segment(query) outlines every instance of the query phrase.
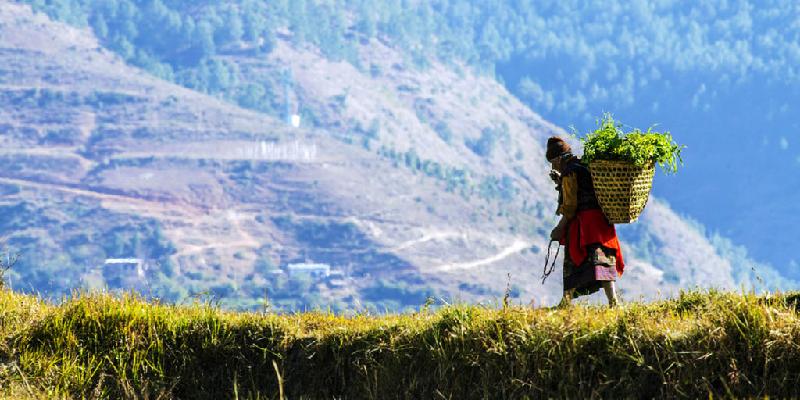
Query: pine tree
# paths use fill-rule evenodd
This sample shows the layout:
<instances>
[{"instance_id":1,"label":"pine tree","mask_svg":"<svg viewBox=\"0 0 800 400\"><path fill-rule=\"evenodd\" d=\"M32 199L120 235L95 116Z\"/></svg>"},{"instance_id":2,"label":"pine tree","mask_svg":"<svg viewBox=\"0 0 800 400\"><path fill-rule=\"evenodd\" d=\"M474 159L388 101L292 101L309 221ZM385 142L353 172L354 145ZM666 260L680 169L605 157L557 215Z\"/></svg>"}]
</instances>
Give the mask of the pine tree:
<instances>
[{"instance_id":1,"label":"pine tree","mask_svg":"<svg viewBox=\"0 0 800 400\"><path fill-rule=\"evenodd\" d=\"M195 40L198 51L198 59L202 59L213 56L216 52L216 46L214 40L214 32L213 27L209 21L204 20L197 24L195 35Z\"/></svg>"},{"instance_id":2,"label":"pine tree","mask_svg":"<svg viewBox=\"0 0 800 400\"><path fill-rule=\"evenodd\" d=\"M109 29L105 19L102 14L95 13L90 20L90 24L96 36L101 40L106 40L109 33Z\"/></svg>"}]
</instances>

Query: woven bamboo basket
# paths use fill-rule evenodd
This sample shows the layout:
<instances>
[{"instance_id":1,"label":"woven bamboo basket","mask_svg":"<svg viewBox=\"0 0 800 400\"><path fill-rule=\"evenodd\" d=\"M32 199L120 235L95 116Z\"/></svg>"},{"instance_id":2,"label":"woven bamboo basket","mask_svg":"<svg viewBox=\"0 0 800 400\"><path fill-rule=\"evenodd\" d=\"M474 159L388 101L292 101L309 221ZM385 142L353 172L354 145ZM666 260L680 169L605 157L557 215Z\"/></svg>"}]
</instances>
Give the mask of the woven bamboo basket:
<instances>
[{"instance_id":1,"label":"woven bamboo basket","mask_svg":"<svg viewBox=\"0 0 800 400\"><path fill-rule=\"evenodd\" d=\"M637 166L630 162L620 161L594 160L589 166L596 195L603 212L611 223L630 223L636 221L647 203L651 189L655 169L653 164L643 167Z\"/></svg>"}]
</instances>

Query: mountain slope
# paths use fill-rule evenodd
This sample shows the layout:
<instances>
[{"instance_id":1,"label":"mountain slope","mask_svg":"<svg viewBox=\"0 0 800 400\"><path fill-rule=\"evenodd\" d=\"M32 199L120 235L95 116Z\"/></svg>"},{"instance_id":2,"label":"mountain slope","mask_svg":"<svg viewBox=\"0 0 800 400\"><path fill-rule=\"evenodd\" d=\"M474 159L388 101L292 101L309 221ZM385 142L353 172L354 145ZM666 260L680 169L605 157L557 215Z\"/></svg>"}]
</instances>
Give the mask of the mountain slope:
<instances>
[{"instance_id":1,"label":"mountain slope","mask_svg":"<svg viewBox=\"0 0 800 400\"><path fill-rule=\"evenodd\" d=\"M396 49L373 38L357 47L365 69L327 59L311 46L294 46L281 37L268 57L222 52L216 56L238 66L238 82L262 82L276 94L272 100L303 117L297 130L279 119L159 80L125 64L100 46L91 33L48 20L21 5L0 4L0 126L2 130L2 238L24 254L21 267L12 272L12 286L57 296L77 287L133 287L176 302L208 292L232 307L254 308L266 295L275 307L290 309L327 304L338 310L366 305L396 308L419 306L430 296L487 302L502 296L507 287L517 301L549 304L557 300L560 283L555 277L542 287L537 281L553 218L554 194L541 148L548 135L565 133L524 106L492 79L475 75L467 68L433 64L429 69L414 69ZM663 204L653 200L637 228L632 228L625 247L629 267L619 286L627 296L651 296L693 284L729 287L737 285L732 265L716 253L706 237ZM148 259L145 279L122 277L102 265L106 258ZM341 273L341 279L322 279L286 273L288 263L321 261ZM641 245L642 231L655 240Z\"/></svg>"}]
</instances>

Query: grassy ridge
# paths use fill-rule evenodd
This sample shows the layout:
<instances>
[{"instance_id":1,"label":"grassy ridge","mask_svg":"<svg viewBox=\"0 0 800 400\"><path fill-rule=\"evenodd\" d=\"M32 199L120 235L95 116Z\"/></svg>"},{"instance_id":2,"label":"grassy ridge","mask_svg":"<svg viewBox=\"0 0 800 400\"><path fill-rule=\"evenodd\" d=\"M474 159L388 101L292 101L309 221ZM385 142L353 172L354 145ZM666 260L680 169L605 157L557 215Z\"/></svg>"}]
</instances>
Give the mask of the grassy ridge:
<instances>
[{"instance_id":1,"label":"grassy ridge","mask_svg":"<svg viewBox=\"0 0 800 400\"><path fill-rule=\"evenodd\" d=\"M206 305L184 307L150 304L132 297L116 298L106 295L83 295L58 306L44 304L36 298L6 291L0 292L0 377L6 396L100 398L279 398L282 392L287 398L431 398L654 397L705 397L709 395L800 397L800 324L797 294L767 297L721 293L686 292L677 299L649 304L629 304L618 310L581 306L555 311L517 307L494 309L475 306L451 306L435 311L404 315L342 317L323 313L288 315L227 313Z\"/></svg>"}]
</instances>

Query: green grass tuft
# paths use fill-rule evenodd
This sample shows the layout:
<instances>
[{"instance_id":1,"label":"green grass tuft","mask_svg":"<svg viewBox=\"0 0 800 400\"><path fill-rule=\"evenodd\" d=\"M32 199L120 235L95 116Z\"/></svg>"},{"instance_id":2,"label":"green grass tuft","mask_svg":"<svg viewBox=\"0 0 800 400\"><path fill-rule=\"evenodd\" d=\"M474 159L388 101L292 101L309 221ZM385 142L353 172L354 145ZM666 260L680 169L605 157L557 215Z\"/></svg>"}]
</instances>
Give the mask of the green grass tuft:
<instances>
[{"instance_id":1,"label":"green grass tuft","mask_svg":"<svg viewBox=\"0 0 800 400\"><path fill-rule=\"evenodd\" d=\"M393 399L450 398L457 399L570 397L638 398L661 397L800 397L800 323L798 317L798 294L763 296L714 292L685 292L675 299L646 304L634 303L612 310L597 306L578 306L562 310L456 305L412 314L346 317L319 312L284 315L224 312L208 304L178 306L148 303L133 295L116 298L106 294L81 294L56 306L25 295L0 291L0 388L6 397L51 398L140 398L245 399L312 398Z\"/></svg>"}]
</instances>

